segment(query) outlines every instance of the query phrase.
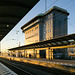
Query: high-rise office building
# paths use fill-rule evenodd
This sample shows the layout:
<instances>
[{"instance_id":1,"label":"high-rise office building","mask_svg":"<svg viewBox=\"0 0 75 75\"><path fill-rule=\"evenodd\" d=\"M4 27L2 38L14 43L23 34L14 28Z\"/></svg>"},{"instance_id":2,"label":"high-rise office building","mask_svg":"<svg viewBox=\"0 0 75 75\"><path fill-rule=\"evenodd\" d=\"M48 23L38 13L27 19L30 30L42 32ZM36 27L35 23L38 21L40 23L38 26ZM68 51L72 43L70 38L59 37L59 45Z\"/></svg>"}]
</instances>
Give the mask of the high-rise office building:
<instances>
[{"instance_id":1,"label":"high-rise office building","mask_svg":"<svg viewBox=\"0 0 75 75\"><path fill-rule=\"evenodd\" d=\"M21 28L25 34L25 45L29 44L34 43L45 40L48 40L62 36L67 35L67 30L68 32L67 27L67 16L70 14L64 9L60 8L56 6L52 7L51 9L44 13L42 13L38 15L32 19L23 26ZM59 51L54 51L55 53ZM58 52L61 52L62 48L61 50Z\"/></svg>"},{"instance_id":2,"label":"high-rise office building","mask_svg":"<svg viewBox=\"0 0 75 75\"><path fill-rule=\"evenodd\" d=\"M67 17L69 14L66 10L55 6L53 7L45 13L40 14L35 17L23 26L21 28L25 34L25 44L28 44L37 42L45 40L47 40L58 37L62 36L67 35Z\"/></svg>"}]
</instances>

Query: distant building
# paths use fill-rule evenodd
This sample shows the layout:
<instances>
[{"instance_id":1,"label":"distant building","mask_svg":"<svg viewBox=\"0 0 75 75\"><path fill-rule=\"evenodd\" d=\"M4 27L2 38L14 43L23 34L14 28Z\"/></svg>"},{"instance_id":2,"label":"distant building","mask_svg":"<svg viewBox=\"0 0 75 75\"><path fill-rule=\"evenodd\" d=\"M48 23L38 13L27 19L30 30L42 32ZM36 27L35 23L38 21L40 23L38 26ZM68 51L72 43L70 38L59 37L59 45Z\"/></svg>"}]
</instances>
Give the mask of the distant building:
<instances>
[{"instance_id":1,"label":"distant building","mask_svg":"<svg viewBox=\"0 0 75 75\"><path fill-rule=\"evenodd\" d=\"M51 9L44 13L42 13L38 15L32 19L23 26L21 28L25 34L25 45L29 44L34 43L45 40L48 40L62 36L67 35L67 16L70 14L64 9L60 8L56 6L52 7ZM59 50L54 50L54 53L57 53L58 51ZM62 48L59 52L61 53ZM66 50L67 52L67 49ZM64 50L63 51L64 53Z\"/></svg>"}]
</instances>

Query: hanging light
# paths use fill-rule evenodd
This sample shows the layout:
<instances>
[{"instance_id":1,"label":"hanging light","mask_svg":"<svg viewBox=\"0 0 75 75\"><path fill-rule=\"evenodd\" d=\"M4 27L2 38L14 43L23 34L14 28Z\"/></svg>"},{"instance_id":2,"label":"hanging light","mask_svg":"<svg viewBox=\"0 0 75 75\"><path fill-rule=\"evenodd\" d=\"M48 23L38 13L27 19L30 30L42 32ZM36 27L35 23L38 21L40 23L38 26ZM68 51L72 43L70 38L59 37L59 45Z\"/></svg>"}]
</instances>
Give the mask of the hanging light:
<instances>
[{"instance_id":1,"label":"hanging light","mask_svg":"<svg viewBox=\"0 0 75 75\"><path fill-rule=\"evenodd\" d=\"M2 36L1 34L0 36Z\"/></svg>"},{"instance_id":2,"label":"hanging light","mask_svg":"<svg viewBox=\"0 0 75 75\"><path fill-rule=\"evenodd\" d=\"M9 27L9 25L6 26Z\"/></svg>"}]
</instances>

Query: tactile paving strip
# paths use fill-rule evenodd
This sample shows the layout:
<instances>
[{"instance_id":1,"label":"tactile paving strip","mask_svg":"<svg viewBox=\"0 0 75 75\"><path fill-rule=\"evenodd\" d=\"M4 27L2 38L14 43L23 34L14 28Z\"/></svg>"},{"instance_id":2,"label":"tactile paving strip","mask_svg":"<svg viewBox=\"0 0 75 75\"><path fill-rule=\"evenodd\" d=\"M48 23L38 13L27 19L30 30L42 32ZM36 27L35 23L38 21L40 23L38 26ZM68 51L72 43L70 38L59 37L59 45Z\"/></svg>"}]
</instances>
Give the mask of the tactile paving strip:
<instances>
[{"instance_id":1,"label":"tactile paving strip","mask_svg":"<svg viewBox=\"0 0 75 75\"><path fill-rule=\"evenodd\" d=\"M0 75L19 75L17 74L4 65L0 62Z\"/></svg>"}]
</instances>

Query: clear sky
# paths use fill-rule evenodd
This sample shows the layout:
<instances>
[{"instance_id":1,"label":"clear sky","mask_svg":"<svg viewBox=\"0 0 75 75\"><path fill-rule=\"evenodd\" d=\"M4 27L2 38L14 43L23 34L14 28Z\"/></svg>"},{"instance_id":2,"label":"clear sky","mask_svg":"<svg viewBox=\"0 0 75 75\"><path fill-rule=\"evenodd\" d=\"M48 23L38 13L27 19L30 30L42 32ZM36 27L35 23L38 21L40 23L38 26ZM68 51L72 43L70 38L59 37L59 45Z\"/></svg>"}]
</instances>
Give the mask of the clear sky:
<instances>
[{"instance_id":1,"label":"clear sky","mask_svg":"<svg viewBox=\"0 0 75 75\"><path fill-rule=\"evenodd\" d=\"M30 20L36 16L41 13L44 13L45 11L45 0L40 0L28 13L24 16L22 20L18 23L17 24L3 39L1 42L1 49L2 51L6 51L7 49L12 48L19 46L19 41L21 46L24 45L25 45L25 37L24 33L22 33L21 27ZM46 0L47 2L47 9L48 11L51 7L56 6L60 7L67 10L70 14L68 17L68 34L70 34L75 33L75 0Z\"/></svg>"}]
</instances>

